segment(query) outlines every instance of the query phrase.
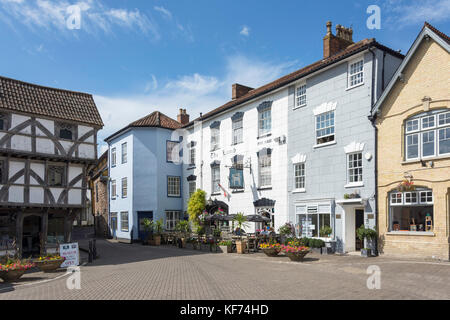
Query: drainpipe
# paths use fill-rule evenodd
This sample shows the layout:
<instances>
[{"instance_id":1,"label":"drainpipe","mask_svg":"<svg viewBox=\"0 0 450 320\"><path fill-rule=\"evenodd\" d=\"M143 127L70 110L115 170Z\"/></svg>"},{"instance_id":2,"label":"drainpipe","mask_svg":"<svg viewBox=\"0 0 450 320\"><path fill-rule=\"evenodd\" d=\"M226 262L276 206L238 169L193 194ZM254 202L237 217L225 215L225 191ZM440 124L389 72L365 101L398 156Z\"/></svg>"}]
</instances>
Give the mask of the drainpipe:
<instances>
[{"instance_id":1,"label":"drainpipe","mask_svg":"<svg viewBox=\"0 0 450 320\"><path fill-rule=\"evenodd\" d=\"M375 124L375 116L369 115L369 119L371 123L374 128L374 146L375 154L374 158L375 164L374 163L375 186L374 198L375 214L375 229L379 235L378 216L378 132L377 128ZM374 97L375 75L375 54L371 48L369 50L372 54L372 76L371 111L373 110L375 98ZM376 238L375 243L375 254L378 255L378 238ZM383 83L384 81L384 58L383 60Z\"/></svg>"},{"instance_id":2,"label":"drainpipe","mask_svg":"<svg viewBox=\"0 0 450 320\"><path fill-rule=\"evenodd\" d=\"M200 132L201 136L200 149L200 161L201 159L200 166L200 186L201 190L204 190L203 185L203 163L204 165L203 156L203 117L201 112L200 114ZM195 129L195 124L194 127Z\"/></svg>"}]
</instances>

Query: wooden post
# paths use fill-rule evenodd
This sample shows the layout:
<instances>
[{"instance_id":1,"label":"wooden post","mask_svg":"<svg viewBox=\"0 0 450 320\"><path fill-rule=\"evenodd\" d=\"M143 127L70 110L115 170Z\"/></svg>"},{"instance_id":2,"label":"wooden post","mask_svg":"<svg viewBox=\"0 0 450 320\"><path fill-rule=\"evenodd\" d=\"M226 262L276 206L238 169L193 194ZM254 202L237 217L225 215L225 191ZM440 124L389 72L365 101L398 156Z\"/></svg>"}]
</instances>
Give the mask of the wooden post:
<instances>
[{"instance_id":1,"label":"wooden post","mask_svg":"<svg viewBox=\"0 0 450 320\"><path fill-rule=\"evenodd\" d=\"M46 255L46 251L48 232L48 211L46 211L42 214L41 223L41 246L40 250L41 252L41 256Z\"/></svg>"},{"instance_id":2,"label":"wooden post","mask_svg":"<svg viewBox=\"0 0 450 320\"><path fill-rule=\"evenodd\" d=\"M20 210L16 215L16 255L20 258L21 258L23 250L22 245L23 247L23 221L24 219L23 214Z\"/></svg>"}]
</instances>

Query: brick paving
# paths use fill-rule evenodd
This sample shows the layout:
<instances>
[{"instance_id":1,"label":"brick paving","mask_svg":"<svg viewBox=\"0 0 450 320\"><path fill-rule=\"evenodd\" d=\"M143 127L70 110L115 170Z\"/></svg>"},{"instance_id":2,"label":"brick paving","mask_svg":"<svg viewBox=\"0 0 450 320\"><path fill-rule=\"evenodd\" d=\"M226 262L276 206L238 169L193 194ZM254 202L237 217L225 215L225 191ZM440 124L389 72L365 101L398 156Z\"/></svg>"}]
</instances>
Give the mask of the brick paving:
<instances>
[{"instance_id":1,"label":"brick paving","mask_svg":"<svg viewBox=\"0 0 450 320\"><path fill-rule=\"evenodd\" d=\"M255 300L274 299L278 300L297 299L450 299L450 263L404 260L386 257L366 258L355 256L322 256L311 253L303 263L292 262L286 257L269 258L260 253L243 255L231 254L227 255L177 248L170 246L155 247L117 243L98 239L97 245L100 258L91 264L81 267L81 290L69 290L66 286L67 276L51 281L28 286L10 286L8 290L0 291L0 300L17 299L170 299L178 300L189 299L246 299ZM366 270L369 265L377 265L381 271L381 289L369 290L366 284L368 277Z\"/></svg>"}]
</instances>

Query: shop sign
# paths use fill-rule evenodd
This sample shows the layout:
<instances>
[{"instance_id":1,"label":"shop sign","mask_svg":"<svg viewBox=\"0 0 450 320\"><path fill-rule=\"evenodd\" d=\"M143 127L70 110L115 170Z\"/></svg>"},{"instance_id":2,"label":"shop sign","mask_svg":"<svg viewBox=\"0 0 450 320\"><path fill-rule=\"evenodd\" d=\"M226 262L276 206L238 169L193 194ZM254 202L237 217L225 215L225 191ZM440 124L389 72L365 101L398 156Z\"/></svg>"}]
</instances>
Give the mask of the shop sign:
<instances>
[{"instance_id":1,"label":"shop sign","mask_svg":"<svg viewBox=\"0 0 450 320\"><path fill-rule=\"evenodd\" d=\"M65 268L79 265L79 248L78 243L70 243L66 244L61 244L60 247L60 256L65 258L65 262L60 267Z\"/></svg>"}]
</instances>

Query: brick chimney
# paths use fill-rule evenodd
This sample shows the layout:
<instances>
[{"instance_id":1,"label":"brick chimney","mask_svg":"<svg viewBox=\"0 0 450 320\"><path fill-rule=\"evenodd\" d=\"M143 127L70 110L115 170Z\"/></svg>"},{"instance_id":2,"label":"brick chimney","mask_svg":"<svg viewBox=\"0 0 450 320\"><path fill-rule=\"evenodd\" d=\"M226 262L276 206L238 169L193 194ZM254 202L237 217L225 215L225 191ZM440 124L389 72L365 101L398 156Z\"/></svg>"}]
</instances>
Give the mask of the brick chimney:
<instances>
[{"instance_id":1,"label":"brick chimney","mask_svg":"<svg viewBox=\"0 0 450 320\"><path fill-rule=\"evenodd\" d=\"M350 45L354 43L352 38L353 34L352 28L346 28L340 25L336 25L336 35L333 35L332 30L332 23L333 22L329 21L326 23L327 33L323 39L323 55L324 59L325 59L343 50Z\"/></svg>"},{"instance_id":2,"label":"brick chimney","mask_svg":"<svg viewBox=\"0 0 450 320\"><path fill-rule=\"evenodd\" d=\"M179 108L179 114L177 116L177 121L183 125L190 123L189 122L189 116L186 112L186 109Z\"/></svg>"},{"instance_id":3,"label":"brick chimney","mask_svg":"<svg viewBox=\"0 0 450 320\"><path fill-rule=\"evenodd\" d=\"M254 89L254 88L249 87L236 83L232 85L232 100L238 99L239 98L246 94L250 91Z\"/></svg>"}]
</instances>

